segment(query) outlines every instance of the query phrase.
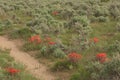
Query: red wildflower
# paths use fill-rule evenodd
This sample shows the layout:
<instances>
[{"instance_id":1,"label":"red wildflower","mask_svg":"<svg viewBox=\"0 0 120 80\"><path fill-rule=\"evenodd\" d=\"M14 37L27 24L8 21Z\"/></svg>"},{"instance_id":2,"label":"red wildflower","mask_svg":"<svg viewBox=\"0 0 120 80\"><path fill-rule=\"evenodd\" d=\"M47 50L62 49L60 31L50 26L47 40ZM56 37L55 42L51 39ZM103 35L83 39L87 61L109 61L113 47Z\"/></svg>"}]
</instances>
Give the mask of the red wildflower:
<instances>
[{"instance_id":1,"label":"red wildflower","mask_svg":"<svg viewBox=\"0 0 120 80\"><path fill-rule=\"evenodd\" d=\"M57 15L60 14L56 11L52 12L53 15Z\"/></svg>"},{"instance_id":2,"label":"red wildflower","mask_svg":"<svg viewBox=\"0 0 120 80\"><path fill-rule=\"evenodd\" d=\"M29 40L30 42L34 42L35 38L34 40L34 36L32 36Z\"/></svg>"},{"instance_id":3,"label":"red wildflower","mask_svg":"<svg viewBox=\"0 0 120 80\"><path fill-rule=\"evenodd\" d=\"M76 62L82 57L80 54L73 52L74 53L70 53L68 56L71 61Z\"/></svg>"},{"instance_id":4,"label":"red wildflower","mask_svg":"<svg viewBox=\"0 0 120 80\"><path fill-rule=\"evenodd\" d=\"M41 40L39 35L34 35L36 36L32 36L29 40L31 42L41 43Z\"/></svg>"},{"instance_id":5,"label":"red wildflower","mask_svg":"<svg viewBox=\"0 0 120 80\"><path fill-rule=\"evenodd\" d=\"M20 71L14 68L7 68L7 70L6 68L7 72L13 75L13 74L17 74L19 71L20 73Z\"/></svg>"},{"instance_id":6,"label":"red wildflower","mask_svg":"<svg viewBox=\"0 0 120 80\"><path fill-rule=\"evenodd\" d=\"M41 43L41 39L36 39L37 44L38 43Z\"/></svg>"},{"instance_id":7,"label":"red wildflower","mask_svg":"<svg viewBox=\"0 0 120 80\"><path fill-rule=\"evenodd\" d=\"M106 58L107 57L106 53L100 53L95 56L98 58Z\"/></svg>"},{"instance_id":8,"label":"red wildflower","mask_svg":"<svg viewBox=\"0 0 120 80\"><path fill-rule=\"evenodd\" d=\"M100 40L98 38L94 37L93 39L94 43L96 43Z\"/></svg>"},{"instance_id":9,"label":"red wildflower","mask_svg":"<svg viewBox=\"0 0 120 80\"><path fill-rule=\"evenodd\" d=\"M35 35L34 37L36 40L41 38L40 37L39 35Z\"/></svg>"},{"instance_id":10,"label":"red wildflower","mask_svg":"<svg viewBox=\"0 0 120 80\"><path fill-rule=\"evenodd\" d=\"M102 63L106 61L107 57L106 53L100 53L96 55L96 58Z\"/></svg>"},{"instance_id":11,"label":"red wildflower","mask_svg":"<svg viewBox=\"0 0 120 80\"><path fill-rule=\"evenodd\" d=\"M53 45L57 44L56 43L51 41L49 42L48 43L48 44Z\"/></svg>"}]
</instances>

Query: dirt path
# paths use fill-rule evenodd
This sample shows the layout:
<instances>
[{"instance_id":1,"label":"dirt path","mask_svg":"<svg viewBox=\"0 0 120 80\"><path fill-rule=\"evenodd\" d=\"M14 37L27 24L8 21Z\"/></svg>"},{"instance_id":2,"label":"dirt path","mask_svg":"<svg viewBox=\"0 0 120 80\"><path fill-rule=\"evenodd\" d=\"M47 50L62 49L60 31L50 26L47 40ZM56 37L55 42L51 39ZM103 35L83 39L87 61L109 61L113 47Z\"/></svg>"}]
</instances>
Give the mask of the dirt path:
<instances>
[{"instance_id":1,"label":"dirt path","mask_svg":"<svg viewBox=\"0 0 120 80\"><path fill-rule=\"evenodd\" d=\"M15 58L15 60L25 65L26 65L28 71L36 77L40 79L41 80L55 80L55 79L50 73L47 69L47 67L41 64L36 60L32 57L26 53L19 50L16 45L17 43L18 42L11 41L9 40L5 37L0 36L0 48L4 48L11 49L10 55L14 58Z\"/></svg>"}]
</instances>

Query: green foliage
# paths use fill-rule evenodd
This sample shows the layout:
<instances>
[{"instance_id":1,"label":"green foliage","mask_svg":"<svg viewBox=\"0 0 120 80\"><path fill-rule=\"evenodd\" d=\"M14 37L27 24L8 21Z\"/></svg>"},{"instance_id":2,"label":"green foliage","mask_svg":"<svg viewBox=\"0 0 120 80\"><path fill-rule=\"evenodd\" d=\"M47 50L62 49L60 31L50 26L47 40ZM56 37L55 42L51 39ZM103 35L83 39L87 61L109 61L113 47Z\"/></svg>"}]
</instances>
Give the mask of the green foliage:
<instances>
[{"instance_id":1,"label":"green foliage","mask_svg":"<svg viewBox=\"0 0 120 80\"><path fill-rule=\"evenodd\" d=\"M114 56L113 56L110 61L103 64L102 64L98 62L93 62L85 67L85 69L86 69L89 74L90 72L89 76L90 74L89 79L92 80L111 80L109 79L114 80L119 80L120 79L119 74L120 76L120 66L119 68L120 64L120 58L119 60L120 55L118 54Z\"/></svg>"},{"instance_id":2,"label":"green foliage","mask_svg":"<svg viewBox=\"0 0 120 80\"><path fill-rule=\"evenodd\" d=\"M90 74L87 70L87 68L86 70L84 66L79 66L79 71L73 74L70 80L92 80L90 78Z\"/></svg>"},{"instance_id":3,"label":"green foliage","mask_svg":"<svg viewBox=\"0 0 120 80\"><path fill-rule=\"evenodd\" d=\"M90 64L86 66L87 71L90 73L90 77L88 78L91 78L93 80L100 80L98 79L102 76L100 74L104 66L104 65L98 62L94 62L90 63Z\"/></svg>"},{"instance_id":4,"label":"green foliage","mask_svg":"<svg viewBox=\"0 0 120 80\"><path fill-rule=\"evenodd\" d=\"M42 45L38 44L28 42L26 43L22 46L24 48L21 48L25 51L31 51L40 50L41 46Z\"/></svg>"},{"instance_id":5,"label":"green foliage","mask_svg":"<svg viewBox=\"0 0 120 80\"><path fill-rule=\"evenodd\" d=\"M108 53L111 53L113 55L116 53L120 53L120 42L116 40L115 42L114 40L114 43L109 45L107 49Z\"/></svg>"},{"instance_id":6,"label":"green foliage","mask_svg":"<svg viewBox=\"0 0 120 80\"><path fill-rule=\"evenodd\" d=\"M3 67L1 68L9 66L12 64L9 62L13 61L13 58L10 57L8 52L7 52L0 50L0 63L1 61L0 67Z\"/></svg>"},{"instance_id":7,"label":"green foliage","mask_svg":"<svg viewBox=\"0 0 120 80\"><path fill-rule=\"evenodd\" d=\"M27 28L23 28L19 29L16 29L11 32L10 37L10 38L14 39L18 38L27 39L31 36L33 32L29 29Z\"/></svg>"},{"instance_id":8,"label":"green foliage","mask_svg":"<svg viewBox=\"0 0 120 80\"><path fill-rule=\"evenodd\" d=\"M62 49L61 51L61 47L60 49L57 45L45 45L47 46L43 45L40 49L40 53L37 54L40 55L41 55L45 57L49 57L60 58L65 58L66 55Z\"/></svg>"},{"instance_id":9,"label":"green foliage","mask_svg":"<svg viewBox=\"0 0 120 80\"><path fill-rule=\"evenodd\" d=\"M59 48L55 49L55 50L53 54L53 56L55 56L57 58L63 58L67 55Z\"/></svg>"},{"instance_id":10,"label":"green foliage","mask_svg":"<svg viewBox=\"0 0 120 80\"><path fill-rule=\"evenodd\" d=\"M119 80L120 78L120 54L116 54L118 55L115 55L111 61L105 64L105 66L104 66L102 71L101 74L102 75L104 75L102 77L104 78L102 79L109 80L110 79L115 80Z\"/></svg>"},{"instance_id":11,"label":"green foliage","mask_svg":"<svg viewBox=\"0 0 120 80\"><path fill-rule=\"evenodd\" d=\"M0 35L2 35L6 33L10 28L11 30L11 23L8 21L7 20L3 21L0 20Z\"/></svg>"},{"instance_id":12,"label":"green foliage","mask_svg":"<svg viewBox=\"0 0 120 80\"><path fill-rule=\"evenodd\" d=\"M120 16L119 12L120 14L120 3L119 3L116 1L115 1L110 3L110 8L109 6L110 13L115 19L119 16Z\"/></svg>"},{"instance_id":13,"label":"green foliage","mask_svg":"<svg viewBox=\"0 0 120 80\"><path fill-rule=\"evenodd\" d=\"M58 61L53 65L52 70L55 71L61 71L73 69L75 69L79 66L76 64L74 64L67 60L61 60L63 61Z\"/></svg>"},{"instance_id":14,"label":"green foliage","mask_svg":"<svg viewBox=\"0 0 120 80\"><path fill-rule=\"evenodd\" d=\"M116 29L119 33L120 29L120 23L117 23L116 25Z\"/></svg>"},{"instance_id":15,"label":"green foliage","mask_svg":"<svg viewBox=\"0 0 120 80\"><path fill-rule=\"evenodd\" d=\"M109 0L101 0L101 2L107 2L111 0Z\"/></svg>"},{"instance_id":16,"label":"green foliage","mask_svg":"<svg viewBox=\"0 0 120 80\"><path fill-rule=\"evenodd\" d=\"M44 46L40 49L40 53L44 56L49 56L50 53L47 52L47 48L48 47Z\"/></svg>"},{"instance_id":17,"label":"green foliage","mask_svg":"<svg viewBox=\"0 0 120 80\"><path fill-rule=\"evenodd\" d=\"M69 26L73 29L74 29L75 32L73 33L75 33L79 36L76 37L78 43L75 44L78 45L80 49L80 50L85 49L87 49L89 47L88 43L89 45L89 40L88 42L89 36L91 32L92 31L90 26L89 25L89 21L87 17L88 16L77 16L73 17L73 18L70 23L73 23Z\"/></svg>"},{"instance_id":18,"label":"green foliage","mask_svg":"<svg viewBox=\"0 0 120 80\"><path fill-rule=\"evenodd\" d=\"M97 18L99 22L108 22L109 21L108 17L105 17L101 16Z\"/></svg>"}]
</instances>

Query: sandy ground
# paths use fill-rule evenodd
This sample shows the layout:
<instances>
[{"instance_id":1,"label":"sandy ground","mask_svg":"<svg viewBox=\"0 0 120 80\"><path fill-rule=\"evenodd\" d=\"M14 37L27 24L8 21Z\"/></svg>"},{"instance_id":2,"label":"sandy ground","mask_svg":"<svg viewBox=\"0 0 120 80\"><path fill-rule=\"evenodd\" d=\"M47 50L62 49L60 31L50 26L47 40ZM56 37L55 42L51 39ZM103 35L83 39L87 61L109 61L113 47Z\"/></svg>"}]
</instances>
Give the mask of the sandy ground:
<instances>
[{"instance_id":1,"label":"sandy ground","mask_svg":"<svg viewBox=\"0 0 120 80\"><path fill-rule=\"evenodd\" d=\"M19 44L19 42L13 41L8 40L6 37L4 37L0 36L0 48L1 48L5 49L3 48L10 49L11 49L10 53L11 57L13 57L16 61L21 63L25 65L26 66L26 70L28 71L36 77L41 80L55 80L54 76L52 75L51 74L48 70L48 69L45 65L41 64L35 59L25 52L22 51L18 49L17 44Z\"/></svg>"}]
</instances>

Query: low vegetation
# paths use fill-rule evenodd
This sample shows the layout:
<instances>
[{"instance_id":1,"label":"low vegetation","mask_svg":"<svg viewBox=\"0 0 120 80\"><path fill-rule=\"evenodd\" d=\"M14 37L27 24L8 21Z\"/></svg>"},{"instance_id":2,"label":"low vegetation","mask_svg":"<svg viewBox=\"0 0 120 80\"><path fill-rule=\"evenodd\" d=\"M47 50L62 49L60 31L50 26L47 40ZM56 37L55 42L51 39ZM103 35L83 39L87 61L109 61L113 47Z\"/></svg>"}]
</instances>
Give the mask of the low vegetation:
<instances>
[{"instance_id":1,"label":"low vegetation","mask_svg":"<svg viewBox=\"0 0 120 80\"><path fill-rule=\"evenodd\" d=\"M44 0L19 0L21 1L15 0L1 0L0 3L0 34L3 35L7 35L12 39L21 39L24 43L22 47L21 48L22 50L27 52L33 56L41 62L46 63L47 66L50 67L51 71L52 71L60 77L58 80L120 80L120 23L120 1L118 0L61 0L50 0L52 1ZM34 79L30 78L32 79L30 80L36 80ZM19 73L22 71L18 72ZM65 73L66 75L63 74Z\"/></svg>"}]
</instances>

